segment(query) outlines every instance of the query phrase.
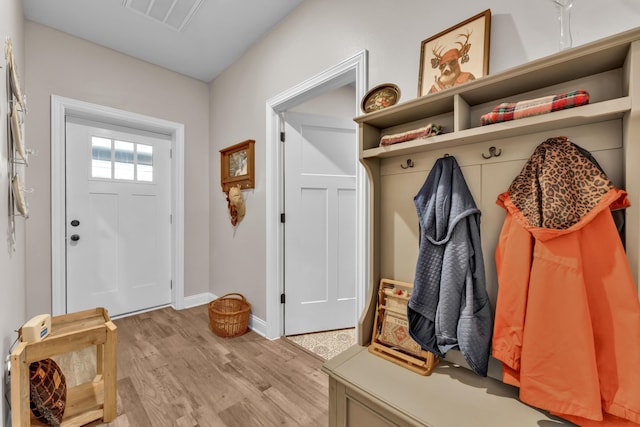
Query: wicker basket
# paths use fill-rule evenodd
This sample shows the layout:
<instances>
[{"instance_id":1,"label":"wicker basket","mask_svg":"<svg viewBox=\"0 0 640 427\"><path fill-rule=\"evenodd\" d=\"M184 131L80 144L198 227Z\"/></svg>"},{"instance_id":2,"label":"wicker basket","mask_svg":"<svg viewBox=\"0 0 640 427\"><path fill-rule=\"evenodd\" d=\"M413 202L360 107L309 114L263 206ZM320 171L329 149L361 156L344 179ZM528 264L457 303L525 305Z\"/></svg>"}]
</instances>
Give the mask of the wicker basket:
<instances>
[{"instance_id":1,"label":"wicker basket","mask_svg":"<svg viewBox=\"0 0 640 427\"><path fill-rule=\"evenodd\" d=\"M243 295L236 293L229 293L209 303L209 311L210 329L217 335L221 337L232 337L244 334L248 329L248 323L251 306ZM236 296L231 299L230 296Z\"/></svg>"}]
</instances>

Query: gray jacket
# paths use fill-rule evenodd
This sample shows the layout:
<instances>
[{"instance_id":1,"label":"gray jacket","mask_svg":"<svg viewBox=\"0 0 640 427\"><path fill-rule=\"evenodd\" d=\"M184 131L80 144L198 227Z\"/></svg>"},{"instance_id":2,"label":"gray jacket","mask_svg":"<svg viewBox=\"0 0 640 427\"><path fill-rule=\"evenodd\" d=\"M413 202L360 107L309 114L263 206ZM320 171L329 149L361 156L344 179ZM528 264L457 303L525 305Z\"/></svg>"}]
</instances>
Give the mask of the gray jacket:
<instances>
[{"instance_id":1,"label":"gray jacket","mask_svg":"<svg viewBox=\"0 0 640 427\"><path fill-rule=\"evenodd\" d=\"M485 285L485 275L480 236L480 214L455 158L450 155L437 160L421 189L414 199L420 225L420 244L413 292L408 305L409 333L423 348L441 357L451 349L459 349L469 365L478 375L486 376L489 356L493 323L491 309Z\"/></svg>"}]
</instances>

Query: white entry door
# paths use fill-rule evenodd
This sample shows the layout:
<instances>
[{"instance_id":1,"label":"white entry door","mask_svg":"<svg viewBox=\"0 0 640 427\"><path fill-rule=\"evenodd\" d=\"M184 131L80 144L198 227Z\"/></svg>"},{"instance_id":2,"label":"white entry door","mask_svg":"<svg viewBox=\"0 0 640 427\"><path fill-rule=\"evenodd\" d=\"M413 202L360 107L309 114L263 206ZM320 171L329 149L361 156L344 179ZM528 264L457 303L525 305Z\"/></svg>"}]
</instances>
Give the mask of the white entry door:
<instances>
[{"instance_id":1,"label":"white entry door","mask_svg":"<svg viewBox=\"0 0 640 427\"><path fill-rule=\"evenodd\" d=\"M80 119L68 117L66 123L66 291L67 313L97 307L106 307L112 317L171 303L171 197L170 140L159 135L130 131Z\"/></svg>"},{"instance_id":2,"label":"white entry door","mask_svg":"<svg viewBox=\"0 0 640 427\"><path fill-rule=\"evenodd\" d=\"M351 120L297 113L287 112L285 116L284 177L285 244L284 248L285 334L289 335L350 327L355 326L356 254L356 186L357 144L355 123Z\"/></svg>"}]
</instances>

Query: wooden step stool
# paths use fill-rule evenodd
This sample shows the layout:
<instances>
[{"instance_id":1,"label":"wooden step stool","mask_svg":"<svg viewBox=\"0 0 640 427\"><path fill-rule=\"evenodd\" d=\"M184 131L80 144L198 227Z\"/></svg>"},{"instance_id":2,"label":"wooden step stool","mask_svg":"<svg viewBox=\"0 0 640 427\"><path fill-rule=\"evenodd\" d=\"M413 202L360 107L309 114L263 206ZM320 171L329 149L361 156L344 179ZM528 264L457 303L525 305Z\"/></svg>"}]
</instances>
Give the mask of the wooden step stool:
<instances>
[{"instance_id":1,"label":"wooden step stool","mask_svg":"<svg viewBox=\"0 0 640 427\"><path fill-rule=\"evenodd\" d=\"M49 358L56 355L79 350L96 345L96 375L93 380L68 389L66 407L61 427L81 426L100 419L105 423L113 421L116 415L117 328L110 319L106 309L97 308L89 310L52 317L50 334L40 342L26 343L21 341L11 354L11 391L12 423L13 427L47 426L32 416L30 409L30 390L29 367L32 362Z\"/></svg>"}]
</instances>

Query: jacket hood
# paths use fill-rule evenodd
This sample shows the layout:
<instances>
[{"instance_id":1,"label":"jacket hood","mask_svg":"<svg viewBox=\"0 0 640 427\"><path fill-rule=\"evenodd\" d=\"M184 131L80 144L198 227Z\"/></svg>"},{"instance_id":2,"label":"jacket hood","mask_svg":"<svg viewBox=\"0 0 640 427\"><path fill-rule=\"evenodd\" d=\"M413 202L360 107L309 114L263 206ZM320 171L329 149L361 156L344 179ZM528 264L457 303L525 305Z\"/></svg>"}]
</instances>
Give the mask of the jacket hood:
<instances>
[{"instance_id":1,"label":"jacket hood","mask_svg":"<svg viewBox=\"0 0 640 427\"><path fill-rule=\"evenodd\" d=\"M423 230L422 236L426 237L431 243L440 245L448 242L457 223L462 219L470 215L480 214L456 160L453 156L446 156L437 160L422 187L414 199L420 225Z\"/></svg>"},{"instance_id":2,"label":"jacket hood","mask_svg":"<svg viewBox=\"0 0 640 427\"><path fill-rule=\"evenodd\" d=\"M547 240L581 229L603 210L623 208L629 206L626 192L616 188L597 162L589 152L574 144L565 137L558 137L547 140L538 146L519 174L511 184L507 192L500 195L497 203L507 209L537 240Z\"/></svg>"}]
</instances>

